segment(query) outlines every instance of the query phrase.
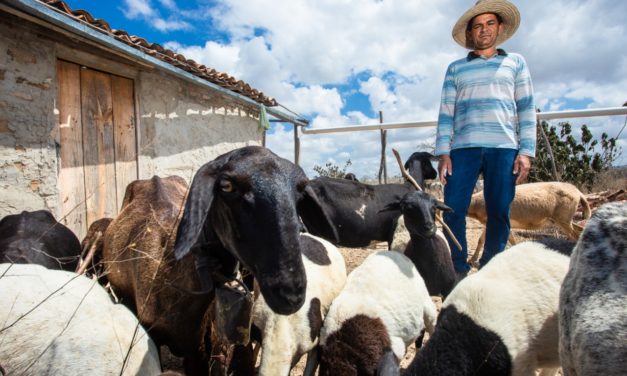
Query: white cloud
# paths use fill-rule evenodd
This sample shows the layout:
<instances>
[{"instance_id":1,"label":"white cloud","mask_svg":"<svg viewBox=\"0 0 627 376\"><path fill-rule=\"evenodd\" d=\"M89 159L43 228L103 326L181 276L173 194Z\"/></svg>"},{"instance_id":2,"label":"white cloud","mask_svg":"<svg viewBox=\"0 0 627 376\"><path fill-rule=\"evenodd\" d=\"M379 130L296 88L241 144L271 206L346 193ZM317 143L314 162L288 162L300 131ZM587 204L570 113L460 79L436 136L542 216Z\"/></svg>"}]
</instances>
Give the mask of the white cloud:
<instances>
[{"instance_id":1,"label":"white cloud","mask_svg":"<svg viewBox=\"0 0 627 376\"><path fill-rule=\"evenodd\" d=\"M124 0L124 3L127 7L124 12L126 17L130 19L135 19L141 17L153 17L155 13L151 5L149 0Z\"/></svg>"},{"instance_id":2,"label":"white cloud","mask_svg":"<svg viewBox=\"0 0 627 376\"><path fill-rule=\"evenodd\" d=\"M165 32L180 30L191 30L192 26L188 22L175 20L167 20L160 18L155 18L152 20L154 28L160 31Z\"/></svg>"},{"instance_id":3,"label":"white cloud","mask_svg":"<svg viewBox=\"0 0 627 376\"><path fill-rule=\"evenodd\" d=\"M377 123L379 118L370 113L346 112L342 92L349 82L357 82L357 87L350 88L367 96L373 112L382 111L386 122L436 119L443 77L448 63L467 54L451 38L451 27L471 3L452 0L398 0L346 2L293 0L279 5L269 0L225 0L210 10L214 25L231 36L228 44L208 42L203 46L177 46L177 50L186 56L246 81L289 108L311 118L311 129ZM627 2L570 0L545 2L514 0L522 15L521 26L513 38L503 45L506 50L522 53L529 65L534 82L538 106L544 111L567 109L575 103L584 103L593 108L620 106L627 98L627 31L624 16L627 12ZM310 174L313 164L323 165L331 159L343 165L345 157L350 158L358 176L377 174L380 155L379 131L327 135L301 135L301 161ZM393 146L406 158L418 145L433 139L434 129L388 131L388 171L398 171L390 151ZM268 137L268 145L289 159L293 158L293 134L290 126L278 130ZM621 125L618 119L596 118L591 127L595 133L604 127L617 133ZM135 0L137 14L142 14L139 0ZM585 120L571 119L571 124L581 124Z\"/></svg>"}]
</instances>

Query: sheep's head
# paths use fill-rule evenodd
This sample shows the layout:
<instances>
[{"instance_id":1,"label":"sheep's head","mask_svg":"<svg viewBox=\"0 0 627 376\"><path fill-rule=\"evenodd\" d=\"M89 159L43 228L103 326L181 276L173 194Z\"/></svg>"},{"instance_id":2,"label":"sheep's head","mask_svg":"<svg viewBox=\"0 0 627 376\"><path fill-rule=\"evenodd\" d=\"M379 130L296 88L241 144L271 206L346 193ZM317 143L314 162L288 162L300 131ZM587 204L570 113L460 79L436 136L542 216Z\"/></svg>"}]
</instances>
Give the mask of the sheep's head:
<instances>
[{"instance_id":1,"label":"sheep's head","mask_svg":"<svg viewBox=\"0 0 627 376\"><path fill-rule=\"evenodd\" d=\"M437 173L431 164L431 160L433 160L437 157L427 152L414 152L407 160L404 165L404 167L408 172L416 181L424 189L424 179L433 179L437 178Z\"/></svg>"},{"instance_id":2,"label":"sheep's head","mask_svg":"<svg viewBox=\"0 0 627 376\"><path fill-rule=\"evenodd\" d=\"M453 210L430 194L422 191L414 191L406 194L400 201L387 205L384 210L399 210L403 214L406 228L412 236L417 236L423 238L430 238L435 236L437 229L435 218L436 210L449 211Z\"/></svg>"},{"instance_id":3,"label":"sheep's head","mask_svg":"<svg viewBox=\"0 0 627 376\"><path fill-rule=\"evenodd\" d=\"M277 156L266 148L252 146L235 150L223 155L201 167L195 175L178 230L175 251L176 258L181 258L195 245L201 235L209 243L218 242L251 271L259 283L261 292L271 309L282 314L290 314L298 310L305 301L306 277L301 257L299 237L301 227L297 210L302 205L318 209L321 222L334 229L313 191L308 185L308 180L302 169L290 162Z\"/></svg>"}]
</instances>

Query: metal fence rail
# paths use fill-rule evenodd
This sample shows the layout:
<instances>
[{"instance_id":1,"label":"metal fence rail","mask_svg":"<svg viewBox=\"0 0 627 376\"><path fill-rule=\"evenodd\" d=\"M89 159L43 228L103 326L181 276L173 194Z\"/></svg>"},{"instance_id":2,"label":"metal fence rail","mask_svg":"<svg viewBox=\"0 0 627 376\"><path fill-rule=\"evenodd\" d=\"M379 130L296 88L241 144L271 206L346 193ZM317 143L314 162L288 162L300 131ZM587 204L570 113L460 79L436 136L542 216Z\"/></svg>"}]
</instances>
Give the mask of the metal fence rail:
<instances>
[{"instance_id":1,"label":"metal fence rail","mask_svg":"<svg viewBox=\"0 0 627 376\"><path fill-rule=\"evenodd\" d=\"M301 128L303 134L307 135L362 131L381 130L407 128L414 128L435 127L437 124L437 120L429 120L427 121L387 123L383 123L371 125L360 125L320 129L311 129ZM589 109L577 110L542 112L537 114L539 120L544 120L593 117L604 116L627 115L627 107L610 107L608 108Z\"/></svg>"}]
</instances>

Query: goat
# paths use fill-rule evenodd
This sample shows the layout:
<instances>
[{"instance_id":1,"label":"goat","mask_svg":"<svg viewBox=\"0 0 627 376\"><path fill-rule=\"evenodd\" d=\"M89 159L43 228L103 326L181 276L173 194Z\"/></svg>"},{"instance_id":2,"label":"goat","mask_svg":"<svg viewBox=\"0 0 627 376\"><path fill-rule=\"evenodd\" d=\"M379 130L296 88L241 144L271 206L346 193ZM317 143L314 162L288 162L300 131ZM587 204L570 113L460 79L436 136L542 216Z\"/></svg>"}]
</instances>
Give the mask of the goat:
<instances>
[{"instance_id":1,"label":"goat","mask_svg":"<svg viewBox=\"0 0 627 376\"><path fill-rule=\"evenodd\" d=\"M403 248L391 248L401 252L411 259L424 281L431 296L440 295L445 299L456 284L456 276L451 257L451 251L444 235L437 227L435 222L436 210L448 211L453 210L429 193L417 191L407 193L399 202L388 205L384 210L400 211L402 215L402 227L399 223L393 243L398 247L403 243L398 239L403 234L409 233L410 239Z\"/></svg>"},{"instance_id":2,"label":"goat","mask_svg":"<svg viewBox=\"0 0 627 376\"><path fill-rule=\"evenodd\" d=\"M161 371L157 348L137 319L125 306L113 303L105 290L95 281L71 272L47 269L39 265L0 264L0 287L3 302L0 307L0 363L7 374L44 375L87 375L91 374L112 375L158 375Z\"/></svg>"},{"instance_id":3,"label":"goat","mask_svg":"<svg viewBox=\"0 0 627 376\"><path fill-rule=\"evenodd\" d=\"M262 295L258 295L253 308L253 322L262 332L262 349L259 375L288 375L291 369L304 353L308 353L305 374L312 374L317 364L316 349L321 326L324 318L332 301L344 286L346 279L346 269L343 257L336 247L324 240L308 234L302 234L300 240L303 253L302 257L308 279L305 304L295 313L287 316L274 313L267 305Z\"/></svg>"},{"instance_id":4,"label":"goat","mask_svg":"<svg viewBox=\"0 0 627 376\"><path fill-rule=\"evenodd\" d=\"M559 325L560 339L559 354L564 376L591 375L624 376L627 366L627 204L623 203L606 204L598 208L587 223L571 257L569 269L561 287L559 303Z\"/></svg>"},{"instance_id":5,"label":"goat","mask_svg":"<svg viewBox=\"0 0 627 376\"><path fill-rule=\"evenodd\" d=\"M0 222L0 263L31 263L38 264L51 269L58 269L72 271L76 269L81 252L79 240L71 230L56 220L50 212L46 210L27 211L17 214L5 216Z\"/></svg>"},{"instance_id":6,"label":"goat","mask_svg":"<svg viewBox=\"0 0 627 376\"><path fill-rule=\"evenodd\" d=\"M411 183L371 185L345 179L337 179L325 177L319 177L310 181L310 185L320 199L321 203L330 216L331 220L336 226L339 237L335 244L347 247L366 247L373 241L387 241L390 248L400 212L380 212L389 203L399 201L406 193L416 190ZM437 173L430 163L431 154L425 154L413 153L406 163L410 174L416 179L419 184L424 184L424 179L436 179ZM300 217L308 231L313 234L334 242L334 235L320 226L315 217L311 219L306 213Z\"/></svg>"},{"instance_id":7,"label":"goat","mask_svg":"<svg viewBox=\"0 0 627 376\"><path fill-rule=\"evenodd\" d=\"M510 224L512 228L532 230L541 228L548 222L552 222L560 227L570 239L577 240L583 228L572 221L577 210L578 204L582 205L585 219L589 218L591 212L590 207L584 195L573 184L561 182L538 182L518 185L510 208ZM483 192L476 192L472 197L467 216L476 219L485 226L487 219ZM470 264L475 264L479 258L485 242L485 228L478 242L476 250L470 260ZM516 244L514 237L510 234L510 244Z\"/></svg>"},{"instance_id":8,"label":"goat","mask_svg":"<svg viewBox=\"0 0 627 376\"><path fill-rule=\"evenodd\" d=\"M444 375L448 376L493 375L534 376L537 368L542 368L541 376L554 375L560 365L558 355L558 311L559 289L568 269L569 257L535 242L524 242L512 247L506 252L500 253L478 272L470 275L459 282L443 303L435 331L426 344L415 356L404 375Z\"/></svg>"},{"instance_id":9,"label":"goat","mask_svg":"<svg viewBox=\"0 0 627 376\"><path fill-rule=\"evenodd\" d=\"M320 364L319 375L375 375L378 369L398 369L399 360L403 358L408 346L416 341L426 327L427 333L433 333L437 314L436 308L430 297L422 279L411 260L399 252L382 251L370 255L356 268L349 275L344 288L332 303L325 318L320 337Z\"/></svg>"}]
</instances>

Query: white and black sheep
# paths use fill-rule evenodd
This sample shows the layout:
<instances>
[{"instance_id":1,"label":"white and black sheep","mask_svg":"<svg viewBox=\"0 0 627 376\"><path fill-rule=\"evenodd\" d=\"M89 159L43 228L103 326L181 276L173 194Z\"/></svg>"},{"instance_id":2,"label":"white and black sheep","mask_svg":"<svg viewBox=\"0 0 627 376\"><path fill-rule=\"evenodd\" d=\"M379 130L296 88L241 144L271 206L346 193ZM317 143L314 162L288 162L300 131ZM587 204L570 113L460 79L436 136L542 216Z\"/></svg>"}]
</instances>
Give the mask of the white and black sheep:
<instances>
[{"instance_id":1,"label":"white and black sheep","mask_svg":"<svg viewBox=\"0 0 627 376\"><path fill-rule=\"evenodd\" d=\"M432 195L426 192L414 191L404 195L400 201L388 205L385 210L400 210L402 216L396 231L392 246L392 250L400 251L410 258L423 278L430 295L441 295L445 298L455 286L456 276L451 257L448 243L442 232L437 227L435 218L436 210L450 211L451 209ZM398 241L402 234L409 234L409 241ZM402 247L405 242L406 246Z\"/></svg>"},{"instance_id":2,"label":"white and black sheep","mask_svg":"<svg viewBox=\"0 0 627 376\"><path fill-rule=\"evenodd\" d=\"M136 318L125 306L113 303L105 290L95 281L71 272L47 269L36 264L0 264L0 290L2 297L0 307L0 364L9 375L156 375L161 372L158 352L154 344Z\"/></svg>"},{"instance_id":3,"label":"white and black sheep","mask_svg":"<svg viewBox=\"0 0 627 376\"><path fill-rule=\"evenodd\" d=\"M260 293L254 304L253 309L253 323L262 331L262 349L259 375L289 375L290 369L296 364L303 354L308 353L307 364L304 373L313 375L317 361L317 355L316 351L319 335L323 320L333 299L339 294L346 281L346 270L344 258L335 246L327 241L309 234L301 234L301 244L302 258L307 276L307 286L305 303L298 311L290 315L281 315L272 311Z\"/></svg>"},{"instance_id":4,"label":"white and black sheep","mask_svg":"<svg viewBox=\"0 0 627 376\"><path fill-rule=\"evenodd\" d=\"M407 347L416 341L425 328L430 335L433 331L437 314L436 308L429 295L422 278L411 261L399 252L382 251L370 255L356 268L349 274L344 289L333 302L325 319L320 336L320 364L319 375L377 375L379 369L398 372L399 361L404 357Z\"/></svg>"},{"instance_id":5,"label":"white and black sheep","mask_svg":"<svg viewBox=\"0 0 627 376\"><path fill-rule=\"evenodd\" d=\"M560 347L559 352L564 376L598 375L611 376L625 375L627 371L627 203L612 203L600 206L588 222L570 259L570 266L561 288L560 297Z\"/></svg>"},{"instance_id":6,"label":"white and black sheep","mask_svg":"<svg viewBox=\"0 0 627 376\"><path fill-rule=\"evenodd\" d=\"M417 354L404 374L409 375L457 376L468 375L495 375L534 376L537 368L543 368L541 375L553 375L559 367L558 348L558 311L559 289L568 269L569 257L536 242L524 242L496 256L478 272L470 275L461 281L444 301L435 331L426 344Z\"/></svg>"}]
</instances>

